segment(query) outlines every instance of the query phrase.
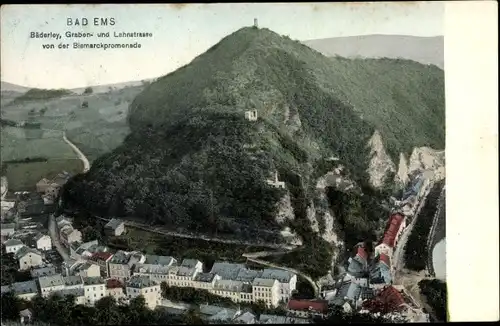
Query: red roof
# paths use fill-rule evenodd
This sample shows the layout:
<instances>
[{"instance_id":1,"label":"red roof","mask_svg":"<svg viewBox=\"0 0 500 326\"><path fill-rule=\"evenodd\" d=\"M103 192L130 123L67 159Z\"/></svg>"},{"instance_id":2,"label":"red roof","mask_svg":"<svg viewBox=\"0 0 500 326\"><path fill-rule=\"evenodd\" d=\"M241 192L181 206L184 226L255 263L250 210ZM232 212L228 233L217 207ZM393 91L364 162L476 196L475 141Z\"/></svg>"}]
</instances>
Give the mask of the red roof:
<instances>
[{"instance_id":1,"label":"red roof","mask_svg":"<svg viewBox=\"0 0 500 326\"><path fill-rule=\"evenodd\" d=\"M359 246L357 250L357 255L366 260L368 257L368 255L364 247L360 246Z\"/></svg>"},{"instance_id":2,"label":"red roof","mask_svg":"<svg viewBox=\"0 0 500 326\"><path fill-rule=\"evenodd\" d=\"M388 286L381 291L378 296L371 300L368 300L363 303L363 307L373 312L378 312L387 313L396 311L401 310L401 305L405 303L404 299L401 293L396 289L392 286Z\"/></svg>"},{"instance_id":3,"label":"red roof","mask_svg":"<svg viewBox=\"0 0 500 326\"><path fill-rule=\"evenodd\" d=\"M383 262L388 266L390 266L390 259L388 255L381 253L379 257L379 260Z\"/></svg>"},{"instance_id":4,"label":"red roof","mask_svg":"<svg viewBox=\"0 0 500 326\"><path fill-rule=\"evenodd\" d=\"M108 279L106 282L106 286L108 289L119 288L123 287L123 285L119 280L115 279Z\"/></svg>"},{"instance_id":5,"label":"red roof","mask_svg":"<svg viewBox=\"0 0 500 326\"><path fill-rule=\"evenodd\" d=\"M380 300L387 305L393 308L394 309L400 306L405 303L404 299L401 293L396 289L392 286L389 286L385 288L379 293L378 298Z\"/></svg>"},{"instance_id":6,"label":"red roof","mask_svg":"<svg viewBox=\"0 0 500 326\"><path fill-rule=\"evenodd\" d=\"M95 252L91 257L92 260L101 260L106 261L113 255L109 252Z\"/></svg>"},{"instance_id":7,"label":"red roof","mask_svg":"<svg viewBox=\"0 0 500 326\"><path fill-rule=\"evenodd\" d=\"M396 236L399 230L401 225L404 220L404 216L398 213L396 213L391 216L389 220L388 227L384 235L382 243L386 244L390 247L394 247Z\"/></svg>"},{"instance_id":8,"label":"red roof","mask_svg":"<svg viewBox=\"0 0 500 326\"><path fill-rule=\"evenodd\" d=\"M320 313L327 313L328 307L328 301L324 300L305 300L291 299L288 303L288 309L293 310L313 310Z\"/></svg>"}]
</instances>

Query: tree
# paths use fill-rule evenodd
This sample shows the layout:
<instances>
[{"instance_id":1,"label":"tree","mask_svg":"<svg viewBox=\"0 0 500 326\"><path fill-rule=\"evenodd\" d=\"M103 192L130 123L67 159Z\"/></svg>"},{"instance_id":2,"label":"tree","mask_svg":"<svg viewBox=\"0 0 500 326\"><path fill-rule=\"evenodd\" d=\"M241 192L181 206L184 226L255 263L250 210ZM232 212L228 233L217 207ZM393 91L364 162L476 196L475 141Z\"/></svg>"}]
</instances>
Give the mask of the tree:
<instances>
[{"instance_id":1,"label":"tree","mask_svg":"<svg viewBox=\"0 0 500 326\"><path fill-rule=\"evenodd\" d=\"M43 107L39 112L42 117L46 112L48 110L47 107Z\"/></svg>"},{"instance_id":2,"label":"tree","mask_svg":"<svg viewBox=\"0 0 500 326\"><path fill-rule=\"evenodd\" d=\"M95 307L97 310L96 319L99 324L108 325L115 325L120 323L122 319L115 298L111 296L107 296L97 301Z\"/></svg>"},{"instance_id":3,"label":"tree","mask_svg":"<svg viewBox=\"0 0 500 326\"><path fill-rule=\"evenodd\" d=\"M83 242L87 242L95 240L101 241L102 240L102 236L100 232L95 228L91 226L86 226L82 231L82 240Z\"/></svg>"},{"instance_id":4,"label":"tree","mask_svg":"<svg viewBox=\"0 0 500 326\"><path fill-rule=\"evenodd\" d=\"M88 108L89 104L88 106L88 101L83 101L81 107L84 108Z\"/></svg>"},{"instance_id":5,"label":"tree","mask_svg":"<svg viewBox=\"0 0 500 326\"><path fill-rule=\"evenodd\" d=\"M185 314L183 317L183 322L188 325L197 325L204 324L199 314L195 309L191 308L185 313Z\"/></svg>"},{"instance_id":6,"label":"tree","mask_svg":"<svg viewBox=\"0 0 500 326\"><path fill-rule=\"evenodd\" d=\"M23 301L16 296L13 292L9 292L1 295L1 312L2 310L1 317L2 321L11 320L17 320L19 317L19 312Z\"/></svg>"},{"instance_id":7,"label":"tree","mask_svg":"<svg viewBox=\"0 0 500 326\"><path fill-rule=\"evenodd\" d=\"M92 94L93 92L93 91L92 87L88 87L84 90L83 94L87 95L88 94Z\"/></svg>"}]
</instances>

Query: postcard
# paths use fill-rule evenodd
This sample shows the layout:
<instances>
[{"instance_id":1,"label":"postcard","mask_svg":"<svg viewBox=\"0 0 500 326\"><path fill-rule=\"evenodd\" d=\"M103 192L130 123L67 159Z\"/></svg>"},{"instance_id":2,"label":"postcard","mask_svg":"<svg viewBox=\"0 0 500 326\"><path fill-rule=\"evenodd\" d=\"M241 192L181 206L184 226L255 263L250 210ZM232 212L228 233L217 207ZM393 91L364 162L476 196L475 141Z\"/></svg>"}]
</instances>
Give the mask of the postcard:
<instances>
[{"instance_id":1,"label":"postcard","mask_svg":"<svg viewBox=\"0 0 500 326\"><path fill-rule=\"evenodd\" d=\"M448 4L441 2L385 3L307 3L34 5L6 5L1 9L1 117L2 324L17 321L46 324L225 323L441 322L461 319L448 304L451 290L447 274L460 274L460 270L447 263L452 248L446 240L459 217L445 213L454 204L445 198L447 188L453 196L456 183L448 183L449 148L457 138L450 140L451 84L454 63L449 60Z\"/></svg>"}]
</instances>

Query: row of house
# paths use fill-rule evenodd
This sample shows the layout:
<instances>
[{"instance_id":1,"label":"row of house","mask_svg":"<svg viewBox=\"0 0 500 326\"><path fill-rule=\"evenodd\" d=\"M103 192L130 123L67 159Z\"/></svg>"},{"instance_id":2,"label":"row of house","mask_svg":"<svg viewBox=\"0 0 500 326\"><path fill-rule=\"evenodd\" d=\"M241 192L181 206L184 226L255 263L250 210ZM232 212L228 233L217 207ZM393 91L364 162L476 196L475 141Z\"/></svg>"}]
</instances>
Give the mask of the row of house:
<instances>
[{"instance_id":1,"label":"row of house","mask_svg":"<svg viewBox=\"0 0 500 326\"><path fill-rule=\"evenodd\" d=\"M127 303L129 300L142 295L145 299L147 305L150 309L154 309L157 305L161 303L161 291L159 283L153 282L149 278L141 276L133 276L124 284L112 279L106 280L99 276L86 277L74 275L64 276L60 274L52 274L54 275L40 276L35 280L13 283L13 284L1 287L1 293L13 292L22 299L29 300L38 295L45 297L55 294L62 296L71 295L75 296L75 303L85 305L92 306L99 300L107 296L111 296L121 303Z\"/></svg>"}]
</instances>

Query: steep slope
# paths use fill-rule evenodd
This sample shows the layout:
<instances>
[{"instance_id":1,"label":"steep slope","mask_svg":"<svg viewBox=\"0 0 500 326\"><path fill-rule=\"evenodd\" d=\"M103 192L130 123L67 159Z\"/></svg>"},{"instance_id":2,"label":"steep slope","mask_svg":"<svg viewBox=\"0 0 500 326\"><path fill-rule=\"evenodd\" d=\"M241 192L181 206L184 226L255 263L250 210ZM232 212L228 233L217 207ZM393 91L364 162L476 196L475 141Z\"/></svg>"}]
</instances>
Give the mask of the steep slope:
<instances>
[{"instance_id":1,"label":"steep slope","mask_svg":"<svg viewBox=\"0 0 500 326\"><path fill-rule=\"evenodd\" d=\"M164 223L176 228L229 234L247 238L274 240L287 225L302 238L304 244L316 248L324 247L324 243L339 244L349 234L365 235L375 231L385 214L379 205L380 194L369 187L371 173L383 174L375 182L385 182L384 173L397 171L394 163L402 152L409 156L415 147L427 146L444 149L444 91L443 70L405 60L351 60L340 58L328 58L302 44L265 29L243 28L228 36L189 64L147 86L131 103L128 120L132 132L120 147L96 160L89 173L69 181L63 194L66 205L86 209L102 215L133 216L154 223ZM343 197L338 194L332 196L330 187L339 192L350 192L348 198L353 207L330 208L331 201ZM339 170L342 165L341 180L330 181L327 177L318 191L318 181L330 172ZM278 189L268 183L276 171L279 180L285 182L287 189ZM258 121L249 121L244 119L246 110L258 110ZM387 167L379 169L376 162L382 162ZM332 253L325 250L321 257L326 257ZM338 159L332 161L326 159L333 156Z\"/></svg>"},{"instance_id":2,"label":"steep slope","mask_svg":"<svg viewBox=\"0 0 500 326\"><path fill-rule=\"evenodd\" d=\"M303 41L303 43L320 52L327 56L333 56L338 55L344 57L381 58L400 58L412 60L424 64L433 64L444 70L444 36L422 37L403 35L363 35L361 36L338 37Z\"/></svg>"}]
</instances>

